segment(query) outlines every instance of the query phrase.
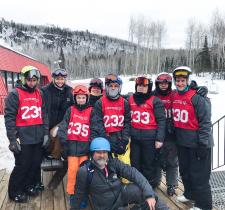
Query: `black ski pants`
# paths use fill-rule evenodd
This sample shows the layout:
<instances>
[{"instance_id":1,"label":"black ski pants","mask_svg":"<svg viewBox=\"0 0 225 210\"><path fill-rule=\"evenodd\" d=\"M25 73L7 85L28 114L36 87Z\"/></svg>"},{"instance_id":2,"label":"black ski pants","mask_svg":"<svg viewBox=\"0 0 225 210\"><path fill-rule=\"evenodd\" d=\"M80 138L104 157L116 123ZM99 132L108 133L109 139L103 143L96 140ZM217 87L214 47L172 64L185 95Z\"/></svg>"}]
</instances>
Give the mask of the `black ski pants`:
<instances>
[{"instance_id":1,"label":"black ski pants","mask_svg":"<svg viewBox=\"0 0 225 210\"><path fill-rule=\"evenodd\" d=\"M160 156L160 165L162 169L166 172L166 181L167 185L177 186L178 184L178 161L177 150L177 146L175 142L173 141L165 141L162 148L161 147Z\"/></svg>"},{"instance_id":2,"label":"black ski pants","mask_svg":"<svg viewBox=\"0 0 225 210\"><path fill-rule=\"evenodd\" d=\"M15 165L13 170L10 176L8 187L8 193L10 198L13 199L18 193L22 193L25 189L31 186L36 184L37 180L38 179L39 179L40 166L42 159L42 143L37 143L39 144L21 145L21 152L18 154L14 154L15 160Z\"/></svg>"},{"instance_id":3,"label":"black ski pants","mask_svg":"<svg viewBox=\"0 0 225 210\"><path fill-rule=\"evenodd\" d=\"M161 173L159 169L158 156L157 151L155 148L155 141L146 140L138 141L131 139L131 149L130 154L131 166L136 168L138 170L144 175L154 189L159 184L161 180Z\"/></svg>"},{"instance_id":4,"label":"black ski pants","mask_svg":"<svg viewBox=\"0 0 225 210\"><path fill-rule=\"evenodd\" d=\"M195 201L195 206L201 209L206 210L211 210L212 208L212 199L211 188L209 182L211 171L211 151L210 147L207 151L207 153L206 157L201 159L197 157L197 148L191 148L182 146L178 146L178 150L179 168L180 173L184 187L184 196Z\"/></svg>"},{"instance_id":5,"label":"black ski pants","mask_svg":"<svg viewBox=\"0 0 225 210\"><path fill-rule=\"evenodd\" d=\"M131 209L140 210L147 210L149 209L144 197L141 190L137 185L133 184L128 184L127 186L126 184L122 190L121 201L123 206L127 206L129 204L140 204L135 206ZM155 209L158 210L168 210L168 208L163 202L156 194L156 204Z\"/></svg>"}]
</instances>

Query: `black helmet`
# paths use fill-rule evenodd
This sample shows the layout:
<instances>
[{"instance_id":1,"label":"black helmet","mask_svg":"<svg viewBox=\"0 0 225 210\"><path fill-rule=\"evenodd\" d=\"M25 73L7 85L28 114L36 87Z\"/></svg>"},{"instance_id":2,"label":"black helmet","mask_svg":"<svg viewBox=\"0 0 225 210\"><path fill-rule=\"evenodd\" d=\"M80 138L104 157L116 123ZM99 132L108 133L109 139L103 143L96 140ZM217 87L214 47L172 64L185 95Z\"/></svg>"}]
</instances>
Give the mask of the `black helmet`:
<instances>
[{"instance_id":1,"label":"black helmet","mask_svg":"<svg viewBox=\"0 0 225 210\"><path fill-rule=\"evenodd\" d=\"M135 80L135 92L137 92L137 86L140 85L148 85L148 92L149 94L152 90L153 83L152 83L151 79L148 78L144 76L139 76L141 77L137 77Z\"/></svg>"},{"instance_id":2,"label":"black helmet","mask_svg":"<svg viewBox=\"0 0 225 210\"><path fill-rule=\"evenodd\" d=\"M97 87L101 89L101 93L103 90L103 81L101 79L97 78L94 78L90 81L89 86L89 92L91 92L91 88L93 87Z\"/></svg>"}]
</instances>

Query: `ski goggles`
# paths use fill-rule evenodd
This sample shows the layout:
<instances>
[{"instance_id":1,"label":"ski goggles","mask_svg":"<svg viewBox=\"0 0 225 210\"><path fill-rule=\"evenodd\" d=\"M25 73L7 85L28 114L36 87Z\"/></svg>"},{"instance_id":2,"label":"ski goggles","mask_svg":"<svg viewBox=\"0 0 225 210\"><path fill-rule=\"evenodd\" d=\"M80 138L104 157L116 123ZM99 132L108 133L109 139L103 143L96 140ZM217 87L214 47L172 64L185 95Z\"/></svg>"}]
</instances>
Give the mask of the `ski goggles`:
<instances>
[{"instance_id":1,"label":"ski goggles","mask_svg":"<svg viewBox=\"0 0 225 210\"><path fill-rule=\"evenodd\" d=\"M27 79L32 79L33 77L37 77L35 78L40 79L40 72L38 70L34 69L33 69L29 71L25 73L24 72L24 77Z\"/></svg>"},{"instance_id":2,"label":"ski goggles","mask_svg":"<svg viewBox=\"0 0 225 210\"><path fill-rule=\"evenodd\" d=\"M122 84L122 80L116 75L114 74L110 74L106 76L105 79L105 84L107 84L107 85L111 83L118 83L120 86Z\"/></svg>"},{"instance_id":3,"label":"ski goggles","mask_svg":"<svg viewBox=\"0 0 225 210\"><path fill-rule=\"evenodd\" d=\"M88 94L88 90L85 86L81 85L79 85L74 88L73 93L74 95L83 94Z\"/></svg>"},{"instance_id":4,"label":"ski goggles","mask_svg":"<svg viewBox=\"0 0 225 210\"><path fill-rule=\"evenodd\" d=\"M97 87L102 86L102 80L97 78L96 79L92 79L90 83L90 86L99 86Z\"/></svg>"},{"instance_id":5,"label":"ski goggles","mask_svg":"<svg viewBox=\"0 0 225 210\"><path fill-rule=\"evenodd\" d=\"M174 74L175 78L177 76L181 76L188 77L190 73L188 71L182 70L178 70L180 71L175 71Z\"/></svg>"},{"instance_id":6,"label":"ski goggles","mask_svg":"<svg viewBox=\"0 0 225 210\"><path fill-rule=\"evenodd\" d=\"M138 85L148 85L149 83L149 79L148 79L145 77L138 77L135 79L135 83Z\"/></svg>"},{"instance_id":7,"label":"ski goggles","mask_svg":"<svg viewBox=\"0 0 225 210\"><path fill-rule=\"evenodd\" d=\"M67 71L66 73L65 69L58 69L54 71L52 75L54 77L60 76L67 77Z\"/></svg>"},{"instance_id":8,"label":"ski goggles","mask_svg":"<svg viewBox=\"0 0 225 210\"><path fill-rule=\"evenodd\" d=\"M164 83L172 82L172 77L170 75L164 74L163 75L159 75L156 79L156 82L162 83L166 82Z\"/></svg>"}]
</instances>

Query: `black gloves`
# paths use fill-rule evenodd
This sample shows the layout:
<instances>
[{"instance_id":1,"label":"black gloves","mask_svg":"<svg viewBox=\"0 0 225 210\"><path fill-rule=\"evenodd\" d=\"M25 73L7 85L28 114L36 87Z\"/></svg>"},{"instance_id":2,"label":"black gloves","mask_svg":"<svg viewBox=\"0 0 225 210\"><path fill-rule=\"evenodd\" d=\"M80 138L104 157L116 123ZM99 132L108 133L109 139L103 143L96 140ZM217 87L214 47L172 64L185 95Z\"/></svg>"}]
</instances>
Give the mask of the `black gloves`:
<instances>
[{"instance_id":1,"label":"black gloves","mask_svg":"<svg viewBox=\"0 0 225 210\"><path fill-rule=\"evenodd\" d=\"M11 143L10 141L9 150L15 154L19 154L21 151L21 147L19 143L17 142L19 141L12 141Z\"/></svg>"},{"instance_id":2,"label":"black gloves","mask_svg":"<svg viewBox=\"0 0 225 210\"><path fill-rule=\"evenodd\" d=\"M48 148L50 144L50 140L49 135L44 135L44 137L42 146L45 150L46 149Z\"/></svg>"},{"instance_id":3,"label":"black gloves","mask_svg":"<svg viewBox=\"0 0 225 210\"><path fill-rule=\"evenodd\" d=\"M120 155L125 153L126 151L127 142L122 140L121 139L118 143L117 154L121 154Z\"/></svg>"},{"instance_id":4,"label":"black gloves","mask_svg":"<svg viewBox=\"0 0 225 210\"><path fill-rule=\"evenodd\" d=\"M200 143L196 149L196 156L198 160L202 160L206 158L207 157L209 148L207 148L207 146L201 143Z\"/></svg>"},{"instance_id":5,"label":"black gloves","mask_svg":"<svg viewBox=\"0 0 225 210\"><path fill-rule=\"evenodd\" d=\"M198 92L196 93L203 97L206 97L208 93L208 88L205 86L198 86L196 81L195 80L191 80L190 87L190 89L196 90Z\"/></svg>"},{"instance_id":6,"label":"black gloves","mask_svg":"<svg viewBox=\"0 0 225 210\"><path fill-rule=\"evenodd\" d=\"M112 153L118 154L120 155L125 153L126 151L126 147L128 143L129 142L121 139L119 139L115 142L116 141L110 141L110 144Z\"/></svg>"}]
</instances>

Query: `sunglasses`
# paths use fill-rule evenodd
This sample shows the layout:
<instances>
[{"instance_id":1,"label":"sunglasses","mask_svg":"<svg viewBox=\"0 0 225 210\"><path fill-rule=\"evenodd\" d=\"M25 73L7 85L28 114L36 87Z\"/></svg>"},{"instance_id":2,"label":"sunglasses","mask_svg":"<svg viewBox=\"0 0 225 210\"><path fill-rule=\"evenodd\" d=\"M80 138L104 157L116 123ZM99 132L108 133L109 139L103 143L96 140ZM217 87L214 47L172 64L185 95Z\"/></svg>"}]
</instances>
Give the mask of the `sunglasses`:
<instances>
[{"instance_id":1,"label":"sunglasses","mask_svg":"<svg viewBox=\"0 0 225 210\"><path fill-rule=\"evenodd\" d=\"M135 83L138 85L148 85L149 83L149 79L148 79L145 77L138 77L135 79Z\"/></svg>"}]
</instances>

